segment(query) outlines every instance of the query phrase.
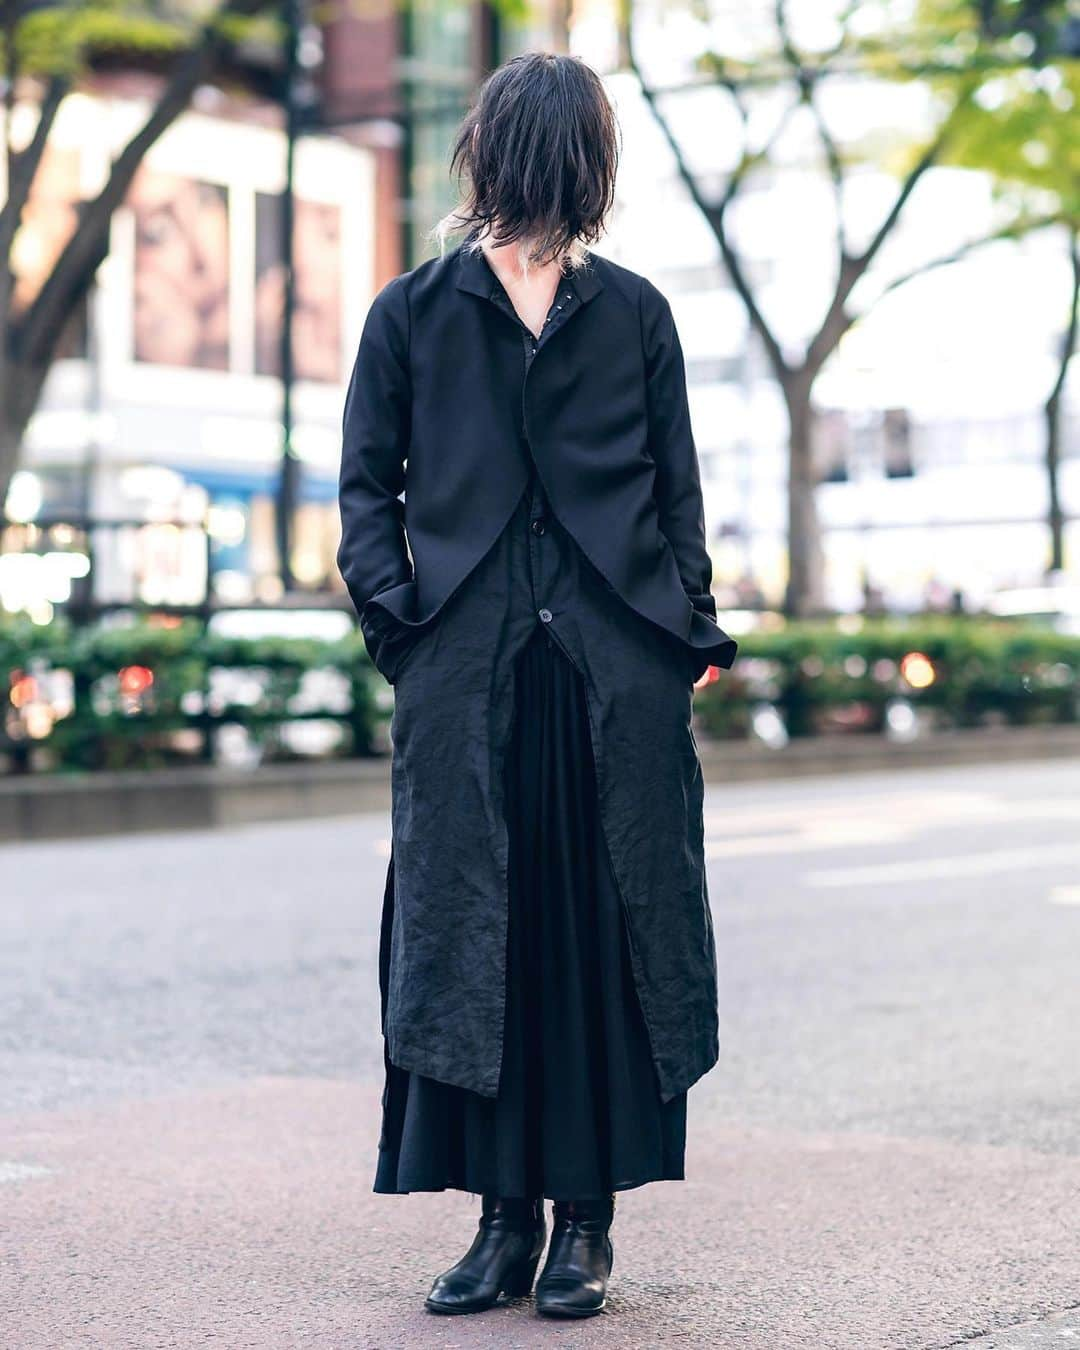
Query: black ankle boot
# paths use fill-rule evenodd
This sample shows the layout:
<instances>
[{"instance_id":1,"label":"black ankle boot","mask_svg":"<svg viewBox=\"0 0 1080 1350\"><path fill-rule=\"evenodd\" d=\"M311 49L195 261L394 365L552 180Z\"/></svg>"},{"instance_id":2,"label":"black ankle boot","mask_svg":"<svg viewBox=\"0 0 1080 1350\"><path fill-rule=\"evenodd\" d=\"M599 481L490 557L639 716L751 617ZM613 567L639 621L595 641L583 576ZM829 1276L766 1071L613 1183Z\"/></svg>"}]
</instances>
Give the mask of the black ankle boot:
<instances>
[{"instance_id":1,"label":"black ankle boot","mask_svg":"<svg viewBox=\"0 0 1080 1350\"><path fill-rule=\"evenodd\" d=\"M510 1297L523 1297L530 1292L547 1235L542 1200L508 1199L484 1196L478 1232L468 1252L457 1264L436 1279L425 1305L430 1311L440 1313L469 1313L482 1311L493 1306L503 1292Z\"/></svg>"},{"instance_id":2,"label":"black ankle boot","mask_svg":"<svg viewBox=\"0 0 1080 1350\"><path fill-rule=\"evenodd\" d=\"M586 1317L601 1312L605 1307L607 1281L613 1265L613 1250L609 1235L614 1209L614 1195L609 1195L569 1202L555 1202L552 1238L546 1261L536 1288L536 1310L545 1316Z\"/></svg>"}]
</instances>

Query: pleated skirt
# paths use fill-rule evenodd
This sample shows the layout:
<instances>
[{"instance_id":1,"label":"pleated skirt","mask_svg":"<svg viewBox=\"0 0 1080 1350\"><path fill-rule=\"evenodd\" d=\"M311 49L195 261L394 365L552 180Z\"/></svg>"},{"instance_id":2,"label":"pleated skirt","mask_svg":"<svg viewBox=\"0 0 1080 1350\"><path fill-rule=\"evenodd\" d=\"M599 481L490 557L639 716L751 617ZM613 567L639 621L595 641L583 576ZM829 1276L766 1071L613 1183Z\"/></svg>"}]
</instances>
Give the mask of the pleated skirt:
<instances>
[{"instance_id":1,"label":"pleated skirt","mask_svg":"<svg viewBox=\"0 0 1080 1350\"><path fill-rule=\"evenodd\" d=\"M574 1199L684 1177L686 1093L662 1104L631 970L624 913L601 830L584 682L545 628L538 628L519 658L516 674L513 734L507 762L506 807L509 847L509 910L505 1033L499 1090L493 1099L388 1065L374 1192L389 1193L458 1189L478 1194Z\"/></svg>"}]
</instances>

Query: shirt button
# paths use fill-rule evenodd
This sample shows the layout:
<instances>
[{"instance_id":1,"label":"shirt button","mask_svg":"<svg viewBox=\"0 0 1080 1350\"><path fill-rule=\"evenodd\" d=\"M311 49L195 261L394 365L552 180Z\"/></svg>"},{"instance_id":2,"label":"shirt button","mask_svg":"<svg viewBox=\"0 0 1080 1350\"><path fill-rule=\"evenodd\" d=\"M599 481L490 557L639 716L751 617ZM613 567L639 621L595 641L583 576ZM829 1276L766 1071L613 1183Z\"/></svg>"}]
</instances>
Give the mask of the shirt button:
<instances>
[{"instance_id":1,"label":"shirt button","mask_svg":"<svg viewBox=\"0 0 1080 1350\"><path fill-rule=\"evenodd\" d=\"M546 608L542 608L538 611L538 615L541 621L546 624L551 622L553 616L551 611Z\"/></svg>"},{"instance_id":2,"label":"shirt button","mask_svg":"<svg viewBox=\"0 0 1080 1350\"><path fill-rule=\"evenodd\" d=\"M534 535L540 536L544 534L545 530L545 523L543 518L538 517L532 521L531 528Z\"/></svg>"}]
</instances>

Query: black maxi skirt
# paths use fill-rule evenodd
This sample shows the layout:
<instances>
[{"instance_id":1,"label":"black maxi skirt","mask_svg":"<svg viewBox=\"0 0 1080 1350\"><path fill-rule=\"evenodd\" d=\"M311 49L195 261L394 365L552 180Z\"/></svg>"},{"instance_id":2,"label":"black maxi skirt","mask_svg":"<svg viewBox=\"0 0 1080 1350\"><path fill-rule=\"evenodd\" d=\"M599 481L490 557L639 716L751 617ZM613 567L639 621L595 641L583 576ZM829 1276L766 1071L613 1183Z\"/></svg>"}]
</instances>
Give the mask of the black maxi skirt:
<instances>
[{"instance_id":1,"label":"black maxi skirt","mask_svg":"<svg viewBox=\"0 0 1080 1350\"><path fill-rule=\"evenodd\" d=\"M624 915L600 825L585 692L580 674L545 629L539 626L519 658L515 684L514 728L507 763L506 804L509 845L509 903L506 1024L499 1092L493 1099L387 1065L375 1193L458 1189L478 1194L574 1199L684 1177L686 1093L662 1104L631 971Z\"/></svg>"}]
</instances>

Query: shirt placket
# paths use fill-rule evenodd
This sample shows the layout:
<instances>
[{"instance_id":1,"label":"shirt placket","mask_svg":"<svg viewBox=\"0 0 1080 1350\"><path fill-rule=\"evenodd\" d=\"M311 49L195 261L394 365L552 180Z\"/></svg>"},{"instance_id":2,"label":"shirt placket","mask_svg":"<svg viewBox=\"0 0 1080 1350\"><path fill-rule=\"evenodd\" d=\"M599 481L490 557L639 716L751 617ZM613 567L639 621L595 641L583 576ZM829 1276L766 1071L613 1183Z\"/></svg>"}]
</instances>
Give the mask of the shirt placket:
<instances>
[{"instance_id":1,"label":"shirt placket","mask_svg":"<svg viewBox=\"0 0 1080 1350\"><path fill-rule=\"evenodd\" d=\"M557 562L557 553L549 532L549 514L545 494L534 463L530 467L528 514L528 537L529 569L534 611L541 622L550 628L555 614L543 600L550 595L554 580L553 570ZM577 302L576 292L565 281L560 284L538 336L520 319L503 287L497 284L492 296L513 318L521 331L525 357L525 373L541 347L572 312Z\"/></svg>"}]
</instances>

